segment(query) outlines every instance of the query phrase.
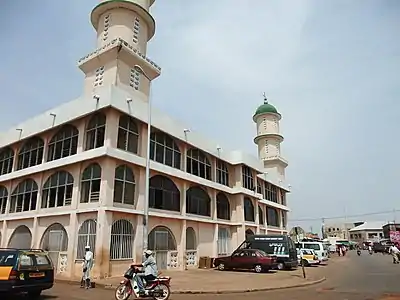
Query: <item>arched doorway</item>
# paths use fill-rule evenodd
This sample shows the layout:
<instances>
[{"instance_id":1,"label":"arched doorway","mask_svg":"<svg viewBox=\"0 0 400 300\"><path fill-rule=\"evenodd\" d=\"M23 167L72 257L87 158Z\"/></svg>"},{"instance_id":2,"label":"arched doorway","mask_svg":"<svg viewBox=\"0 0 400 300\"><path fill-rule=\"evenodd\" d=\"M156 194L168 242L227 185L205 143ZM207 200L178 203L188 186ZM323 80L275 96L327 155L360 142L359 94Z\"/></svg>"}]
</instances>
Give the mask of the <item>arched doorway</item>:
<instances>
[{"instance_id":1,"label":"arched doorway","mask_svg":"<svg viewBox=\"0 0 400 300\"><path fill-rule=\"evenodd\" d=\"M65 271L66 267L67 260L68 240L68 235L63 225L58 223L54 223L48 227L44 233L41 242L41 248L48 252L51 259L57 272L61 272Z\"/></svg>"},{"instance_id":2,"label":"arched doorway","mask_svg":"<svg viewBox=\"0 0 400 300\"><path fill-rule=\"evenodd\" d=\"M21 225L15 229L9 241L8 246L8 247L12 248L25 249L29 249L31 248L32 240L32 235L30 230L27 226L23 225Z\"/></svg>"},{"instance_id":3,"label":"arched doorway","mask_svg":"<svg viewBox=\"0 0 400 300\"><path fill-rule=\"evenodd\" d=\"M193 267L197 265L197 246L196 235L194 229L191 227L187 227L186 232L186 265L192 267Z\"/></svg>"},{"instance_id":4,"label":"arched doorway","mask_svg":"<svg viewBox=\"0 0 400 300\"><path fill-rule=\"evenodd\" d=\"M246 239L250 236L254 235L254 234L253 230L249 229L247 229L245 233L246 235Z\"/></svg>"},{"instance_id":5,"label":"arched doorway","mask_svg":"<svg viewBox=\"0 0 400 300\"><path fill-rule=\"evenodd\" d=\"M159 269L166 269L170 266L175 265L175 261L177 260L177 250L176 242L175 238L169 228L162 226L156 226L150 233L148 239L148 246L150 250L154 251L157 263ZM176 253L171 253L172 250Z\"/></svg>"}]
</instances>

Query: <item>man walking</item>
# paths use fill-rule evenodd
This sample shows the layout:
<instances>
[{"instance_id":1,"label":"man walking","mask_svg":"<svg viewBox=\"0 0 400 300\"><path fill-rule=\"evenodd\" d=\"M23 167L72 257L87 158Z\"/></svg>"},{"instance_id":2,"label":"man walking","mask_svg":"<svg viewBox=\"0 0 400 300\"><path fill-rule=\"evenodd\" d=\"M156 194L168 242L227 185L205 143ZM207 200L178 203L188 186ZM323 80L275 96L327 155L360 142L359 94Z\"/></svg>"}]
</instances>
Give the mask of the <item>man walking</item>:
<instances>
[{"instance_id":1,"label":"man walking","mask_svg":"<svg viewBox=\"0 0 400 300\"><path fill-rule=\"evenodd\" d=\"M92 251L90 251L90 246L86 246L85 249L85 254L83 266L82 272L83 271L82 283L86 289L89 289L91 287L90 274L94 264L94 260L93 256L94 256Z\"/></svg>"},{"instance_id":2,"label":"man walking","mask_svg":"<svg viewBox=\"0 0 400 300\"><path fill-rule=\"evenodd\" d=\"M390 253L392 254L393 259L393 263L395 264L399 264L399 259L400 251L397 247L397 246L393 244L390 249Z\"/></svg>"}]
</instances>

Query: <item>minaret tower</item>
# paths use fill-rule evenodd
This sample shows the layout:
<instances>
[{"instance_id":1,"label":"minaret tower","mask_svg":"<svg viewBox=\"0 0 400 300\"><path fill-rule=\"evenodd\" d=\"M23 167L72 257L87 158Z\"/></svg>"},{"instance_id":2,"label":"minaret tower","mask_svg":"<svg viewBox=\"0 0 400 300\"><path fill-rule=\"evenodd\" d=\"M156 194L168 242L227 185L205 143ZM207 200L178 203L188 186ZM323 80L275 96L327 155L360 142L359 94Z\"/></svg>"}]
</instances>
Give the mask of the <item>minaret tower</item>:
<instances>
[{"instance_id":1,"label":"minaret tower","mask_svg":"<svg viewBox=\"0 0 400 300\"><path fill-rule=\"evenodd\" d=\"M276 174L280 180L285 180L285 169L288 165L288 163L281 155L281 148L280 146L284 139L280 132L279 123L281 119L281 115L273 105L269 104L264 92L264 103L258 107L253 117L253 121L257 124L257 135L254 139L254 141L258 146L259 159L263 161L265 170L266 172Z\"/></svg>"},{"instance_id":2,"label":"minaret tower","mask_svg":"<svg viewBox=\"0 0 400 300\"><path fill-rule=\"evenodd\" d=\"M150 7L156 0L101 0L99 4L92 10L91 17L91 22L94 28L97 32L97 49L79 60L78 64L80 69L85 73L84 94L94 94L98 88L108 85L113 85L118 86L133 93L141 92L147 96L149 92L150 82L161 74L161 68L146 56L148 41L155 35L155 22L149 11ZM150 81L133 68L135 65L139 65L150 79Z\"/></svg>"}]
</instances>

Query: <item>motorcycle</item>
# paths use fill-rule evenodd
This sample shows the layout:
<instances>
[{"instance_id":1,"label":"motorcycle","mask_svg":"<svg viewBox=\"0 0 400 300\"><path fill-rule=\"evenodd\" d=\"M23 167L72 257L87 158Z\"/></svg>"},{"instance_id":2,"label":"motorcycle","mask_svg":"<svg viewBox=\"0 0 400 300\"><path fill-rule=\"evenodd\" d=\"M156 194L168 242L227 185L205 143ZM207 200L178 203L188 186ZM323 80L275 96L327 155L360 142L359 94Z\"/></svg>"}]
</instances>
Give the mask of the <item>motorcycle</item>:
<instances>
[{"instance_id":1,"label":"motorcycle","mask_svg":"<svg viewBox=\"0 0 400 300\"><path fill-rule=\"evenodd\" d=\"M171 278L168 276L159 276L153 281L148 282L144 282L145 288L145 294L140 296L139 292L139 288L137 282L137 274L141 272L138 265L131 265L129 269L125 272L124 277L125 279L121 281L119 286L116 288L115 295L115 300L128 300L132 295L136 298L151 298L155 300L168 300L171 294L170 287L170 282Z\"/></svg>"},{"instance_id":2,"label":"motorcycle","mask_svg":"<svg viewBox=\"0 0 400 300\"><path fill-rule=\"evenodd\" d=\"M369 250L369 254L372 255L373 253L373 251L371 250Z\"/></svg>"},{"instance_id":3,"label":"motorcycle","mask_svg":"<svg viewBox=\"0 0 400 300\"><path fill-rule=\"evenodd\" d=\"M360 256L361 254L361 250L358 249L357 251L357 255Z\"/></svg>"}]
</instances>

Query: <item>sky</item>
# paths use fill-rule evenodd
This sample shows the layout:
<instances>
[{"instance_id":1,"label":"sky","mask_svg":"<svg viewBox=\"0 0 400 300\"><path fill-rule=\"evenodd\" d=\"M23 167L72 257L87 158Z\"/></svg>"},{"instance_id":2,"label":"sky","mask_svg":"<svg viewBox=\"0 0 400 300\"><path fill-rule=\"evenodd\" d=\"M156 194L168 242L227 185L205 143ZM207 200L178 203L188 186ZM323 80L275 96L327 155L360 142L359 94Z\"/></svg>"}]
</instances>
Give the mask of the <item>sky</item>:
<instances>
[{"instance_id":1,"label":"sky","mask_svg":"<svg viewBox=\"0 0 400 300\"><path fill-rule=\"evenodd\" d=\"M400 209L398 181L400 165L399 151L400 105L400 40L398 36L400 25L400 2L395 0L314 1L310 0L217 0L156 0L151 12L157 22L156 35L149 43L148 56L162 67L162 74L153 84L153 102L156 107L190 126L191 131L197 131L219 143L225 149L240 149L257 156L253 138L257 131L251 117L263 100L263 91L282 114L281 127L285 140L281 147L284 157L289 160L287 179L293 189L287 200L291 210L289 223L318 231L322 218L341 216L326 223L346 221L387 220L400 219L400 212L387 214L352 217L360 214ZM0 35L2 39L0 78L1 96L0 131L60 104L74 99L82 93L83 73L76 67L78 59L96 48L95 33L88 16L99 0L5 0L0 11Z\"/></svg>"}]
</instances>

